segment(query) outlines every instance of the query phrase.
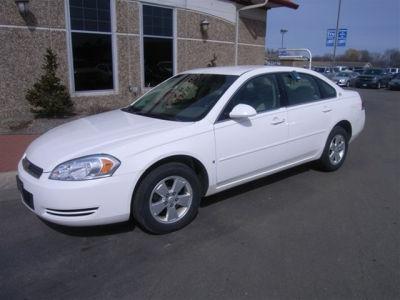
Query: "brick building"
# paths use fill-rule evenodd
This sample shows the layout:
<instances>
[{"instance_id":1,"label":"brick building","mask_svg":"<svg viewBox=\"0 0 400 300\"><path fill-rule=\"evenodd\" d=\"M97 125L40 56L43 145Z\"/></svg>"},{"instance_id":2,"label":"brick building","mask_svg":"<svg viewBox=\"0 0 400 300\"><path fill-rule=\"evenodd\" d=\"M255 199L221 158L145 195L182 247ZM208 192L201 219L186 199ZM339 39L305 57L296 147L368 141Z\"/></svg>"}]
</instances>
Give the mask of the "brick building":
<instances>
[{"instance_id":1,"label":"brick building","mask_svg":"<svg viewBox=\"0 0 400 300\"><path fill-rule=\"evenodd\" d=\"M270 8L280 7L297 8L296 4L288 0L271 0L262 7L238 11L240 8L264 2L260 0L236 0L150 0L144 1L122 0L2 0L0 4L0 121L30 114L25 97L26 90L31 87L40 74L44 51L50 46L58 55L59 67L59 75L69 90L78 111L86 111L95 110L99 107L110 108L126 105L148 88L177 73L189 69L206 66L244 64L264 64L266 15Z\"/></svg>"}]
</instances>

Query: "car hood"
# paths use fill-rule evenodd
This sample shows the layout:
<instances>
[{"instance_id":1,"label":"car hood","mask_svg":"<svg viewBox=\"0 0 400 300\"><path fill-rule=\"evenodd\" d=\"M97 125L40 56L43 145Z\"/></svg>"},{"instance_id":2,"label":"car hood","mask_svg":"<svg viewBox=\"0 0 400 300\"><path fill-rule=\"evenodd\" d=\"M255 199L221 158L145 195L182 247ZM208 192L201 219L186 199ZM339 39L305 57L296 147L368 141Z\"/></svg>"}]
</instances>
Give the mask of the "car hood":
<instances>
[{"instance_id":1,"label":"car hood","mask_svg":"<svg viewBox=\"0 0 400 300\"><path fill-rule=\"evenodd\" d=\"M368 79L382 77L379 75L361 75L357 77L360 79Z\"/></svg>"},{"instance_id":2,"label":"car hood","mask_svg":"<svg viewBox=\"0 0 400 300\"><path fill-rule=\"evenodd\" d=\"M118 149L124 146L128 142L130 146L134 145L132 152L139 152L145 148L151 148L150 141L154 140L153 144L162 139L151 138L161 133L188 126L193 123L168 121L159 119L146 117L125 112L118 110L108 112L83 118L64 124L49 131L38 138L30 145L26 151L27 158L33 163L44 169L45 172L49 172L57 165L68 160L86 155L101 153L105 153L113 155L117 155L119 153L113 153L113 149ZM142 143L145 139L145 145Z\"/></svg>"}]
</instances>

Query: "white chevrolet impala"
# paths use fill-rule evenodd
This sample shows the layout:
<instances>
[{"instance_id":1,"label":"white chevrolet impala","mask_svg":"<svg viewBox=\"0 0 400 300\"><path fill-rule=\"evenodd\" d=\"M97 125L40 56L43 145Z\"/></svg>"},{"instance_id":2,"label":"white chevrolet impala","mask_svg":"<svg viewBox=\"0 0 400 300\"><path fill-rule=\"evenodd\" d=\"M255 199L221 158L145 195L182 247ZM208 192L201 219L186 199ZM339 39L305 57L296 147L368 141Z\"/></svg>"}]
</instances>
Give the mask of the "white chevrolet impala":
<instances>
[{"instance_id":1,"label":"white chevrolet impala","mask_svg":"<svg viewBox=\"0 0 400 300\"><path fill-rule=\"evenodd\" d=\"M128 107L80 119L55 128L38 138L28 147L19 164L17 182L24 204L38 216L48 221L64 225L79 226L106 224L133 219L145 229L154 233L166 233L182 228L195 218L201 198L276 172L310 161L317 161L322 169L333 172L344 163L350 142L362 131L365 120L365 113L361 98L357 92L344 90L317 73L309 70L288 67L241 66L198 69L181 73L167 80L145 94Z\"/></svg>"}]
</instances>

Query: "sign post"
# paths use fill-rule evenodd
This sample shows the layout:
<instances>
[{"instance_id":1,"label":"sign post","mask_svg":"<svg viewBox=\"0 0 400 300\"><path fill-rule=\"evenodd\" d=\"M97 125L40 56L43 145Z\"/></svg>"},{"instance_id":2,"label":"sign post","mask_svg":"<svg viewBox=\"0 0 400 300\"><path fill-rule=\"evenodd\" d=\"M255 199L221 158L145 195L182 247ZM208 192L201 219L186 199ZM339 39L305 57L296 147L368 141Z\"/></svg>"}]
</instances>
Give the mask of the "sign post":
<instances>
[{"instance_id":1,"label":"sign post","mask_svg":"<svg viewBox=\"0 0 400 300\"><path fill-rule=\"evenodd\" d=\"M333 65L335 65L336 59L336 50L338 37L339 25L340 14L341 6L341 0L339 0L338 12L337 19L335 34L334 48L333 57Z\"/></svg>"},{"instance_id":2,"label":"sign post","mask_svg":"<svg viewBox=\"0 0 400 300\"><path fill-rule=\"evenodd\" d=\"M344 28L342 28L338 30L337 41L336 46L338 47L342 47L346 46L347 37L348 33L348 29ZM333 47L335 46L336 30L334 29L328 29L327 32L326 43L326 47Z\"/></svg>"}]
</instances>

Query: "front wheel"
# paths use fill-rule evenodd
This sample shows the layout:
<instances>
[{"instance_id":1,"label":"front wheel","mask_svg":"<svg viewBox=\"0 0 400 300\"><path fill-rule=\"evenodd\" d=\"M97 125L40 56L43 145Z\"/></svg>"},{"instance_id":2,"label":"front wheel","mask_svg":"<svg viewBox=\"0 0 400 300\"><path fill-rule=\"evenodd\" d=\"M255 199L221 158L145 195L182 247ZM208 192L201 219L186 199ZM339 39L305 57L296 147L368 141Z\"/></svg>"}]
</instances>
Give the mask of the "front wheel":
<instances>
[{"instance_id":1,"label":"front wheel","mask_svg":"<svg viewBox=\"0 0 400 300\"><path fill-rule=\"evenodd\" d=\"M349 136L346 130L338 126L333 128L328 138L322 155L319 161L320 166L322 170L327 171L334 171L340 168L344 162L347 155L348 145Z\"/></svg>"},{"instance_id":2,"label":"front wheel","mask_svg":"<svg viewBox=\"0 0 400 300\"><path fill-rule=\"evenodd\" d=\"M196 174L191 168L184 164L172 162L162 165L153 170L140 182L133 198L132 209L132 213L135 220L145 229L156 234L162 234L171 232L182 228L189 224L196 216L201 197L201 190L200 183Z\"/></svg>"}]
</instances>

